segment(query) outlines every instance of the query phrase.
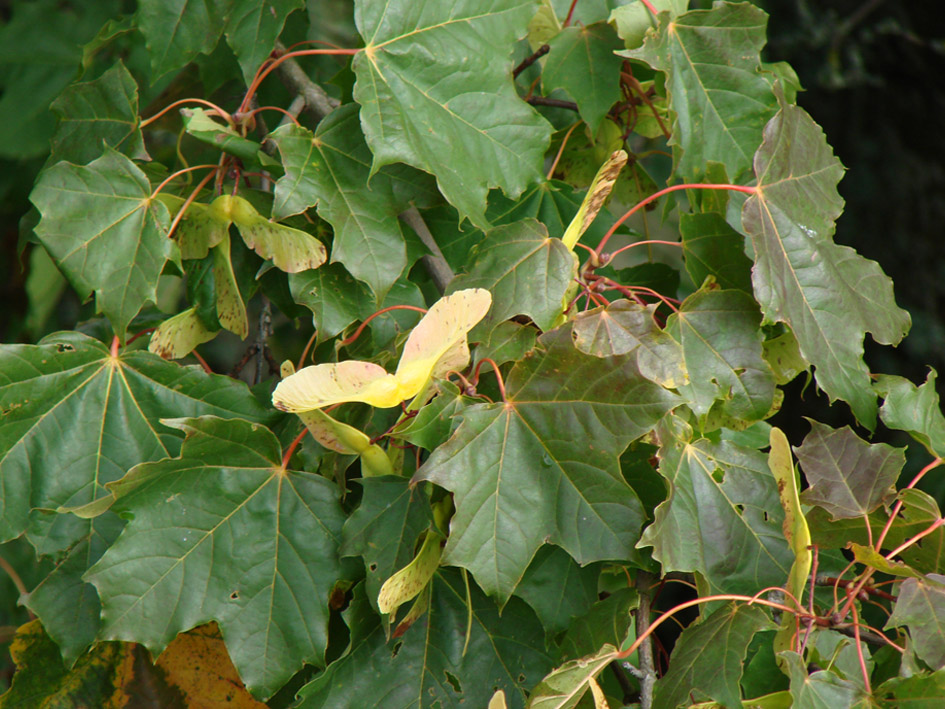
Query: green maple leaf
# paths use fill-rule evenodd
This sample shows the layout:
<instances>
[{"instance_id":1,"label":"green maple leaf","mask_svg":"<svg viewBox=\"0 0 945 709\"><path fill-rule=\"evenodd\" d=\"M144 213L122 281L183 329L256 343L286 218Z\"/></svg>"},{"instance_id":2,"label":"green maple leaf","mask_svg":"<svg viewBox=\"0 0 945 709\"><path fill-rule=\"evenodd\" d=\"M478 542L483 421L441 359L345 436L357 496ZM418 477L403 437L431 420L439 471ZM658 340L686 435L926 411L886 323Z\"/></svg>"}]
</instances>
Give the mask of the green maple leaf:
<instances>
[{"instance_id":1,"label":"green maple leaf","mask_svg":"<svg viewBox=\"0 0 945 709\"><path fill-rule=\"evenodd\" d=\"M741 182L751 168L753 154L760 143L760 131L777 110L777 103L769 81L761 73L760 51L765 42L767 14L749 3L720 3L709 10L696 10L674 17L669 13L660 13L657 33L647 35L642 48L620 53L626 56L644 61L667 75L666 84L671 108L675 115L672 140L677 178L692 181L702 174L710 161L724 164L733 182Z\"/></svg>"},{"instance_id":2,"label":"green maple leaf","mask_svg":"<svg viewBox=\"0 0 945 709\"><path fill-rule=\"evenodd\" d=\"M432 516L428 497L417 488L409 488L407 478L383 476L360 479L359 483L364 491L361 504L345 522L342 532L340 553L344 556L363 556L366 572L365 589L372 606L376 609L378 592L384 582L413 559L419 535L432 525Z\"/></svg>"},{"instance_id":3,"label":"green maple leaf","mask_svg":"<svg viewBox=\"0 0 945 709\"><path fill-rule=\"evenodd\" d=\"M751 260L744 254L744 240L725 220L721 214L713 212L702 213L680 213L679 218L679 225L685 257L685 268L695 284L702 284L709 275L713 277L722 289L737 289L751 293Z\"/></svg>"},{"instance_id":4,"label":"green maple leaf","mask_svg":"<svg viewBox=\"0 0 945 709\"><path fill-rule=\"evenodd\" d=\"M565 90L577 103L580 113L592 132L596 132L610 108L620 99L619 74L623 60L614 53L624 46L608 23L596 23L588 26L570 26L564 29L548 42L550 50L542 71L542 82L547 94L558 88Z\"/></svg>"},{"instance_id":5,"label":"green maple leaf","mask_svg":"<svg viewBox=\"0 0 945 709\"><path fill-rule=\"evenodd\" d=\"M782 515L776 486L764 454L726 441L715 443L705 439L691 440L691 430L677 419L669 425L660 425L660 472L669 483L670 497L656 508L654 522L645 530L639 546L653 546L653 556L663 564L664 570L697 571L707 579L712 589L735 593L753 593L764 587L783 583L792 565L793 557L781 530Z\"/></svg>"},{"instance_id":6,"label":"green maple leaf","mask_svg":"<svg viewBox=\"0 0 945 709\"><path fill-rule=\"evenodd\" d=\"M562 311L562 301L576 271L576 257L559 239L549 237L546 226L532 219L493 228L476 247L472 255L468 273L457 276L448 286L447 293L469 288L486 288L492 292L494 302L489 312L473 332L473 339L485 338L497 325L515 315L528 314L541 329L550 329Z\"/></svg>"},{"instance_id":7,"label":"green maple leaf","mask_svg":"<svg viewBox=\"0 0 945 709\"><path fill-rule=\"evenodd\" d=\"M124 339L128 325L144 304L155 299L158 279L167 261L179 262L179 250L166 234L170 218L164 203L151 198L151 188L146 176L133 162L113 149L107 147L104 155L86 166L60 162L43 172L29 197L43 217L34 232L82 298L95 291L97 309L107 316L119 337Z\"/></svg>"},{"instance_id":8,"label":"green maple leaf","mask_svg":"<svg viewBox=\"0 0 945 709\"><path fill-rule=\"evenodd\" d=\"M763 419L772 407L775 388L774 375L762 356L761 316L756 303L747 293L735 290L712 289L699 290L684 301L678 311L668 318L666 331L680 343L689 380L678 388L698 416L705 417L715 401L720 400L726 413L739 419L752 421Z\"/></svg>"},{"instance_id":9,"label":"green maple leaf","mask_svg":"<svg viewBox=\"0 0 945 709\"><path fill-rule=\"evenodd\" d=\"M314 134L305 128L289 124L274 131L270 136L279 148L286 173L276 182L272 217L278 219L301 212L317 204L319 215L334 227L332 262L341 262L352 275L368 284L380 301L407 266L406 246L397 215L400 210L394 191L394 181L383 172L371 178L371 154L361 133L355 104L348 104L334 111L320 123Z\"/></svg>"},{"instance_id":10,"label":"green maple leaf","mask_svg":"<svg viewBox=\"0 0 945 709\"><path fill-rule=\"evenodd\" d=\"M551 659L545 651L541 627L531 610L521 601L513 598L500 615L495 605L470 581L469 592L471 607L467 605L467 591L461 575L455 570L441 569L434 577L429 595L424 602L424 614L400 637L388 643L383 626L359 587L345 617L352 634L348 653L300 691L300 708L359 706L370 696L377 706L392 707L453 706L486 706L496 689L504 689L509 707L522 708L525 703L524 691L530 689L550 667ZM467 646L466 629L469 624L470 632Z\"/></svg>"},{"instance_id":11,"label":"green maple leaf","mask_svg":"<svg viewBox=\"0 0 945 709\"><path fill-rule=\"evenodd\" d=\"M690 382L682 347L672 336L658 326L653 318L657 305L642 306L634 302L620 299L607 306L580 313L575 317L573 328L575 345L580 351L602 358L634 352L637 358L637 364L643 376L669 389L676 389Z\"/></svg>"},{"instance_id":12,"label":"green maple leaf","mask_svg":"<svg viewBox=\"0 0 945 709\"><path fill-rule=\"evenodd\" d=\"M335 485L315 474L284 469L280 443L268 429L244 420L205 417L165 421L187 433L179 457L140 465L110 487L116 499L111 509L130 519L121 536L85 575L97 588L103 604L101 637L141 643L157 656L178 633L210 620L219 622L230 656L247 686L260 695L270 697L305 663L322 664L327 641L329 595L341 572L337 546L344 518Z\"/></svg>"},{"instance_id":13,"label":"green maple leaf","mask_svg":"<svg viewBox=\"0 0 945 709\"><path fill-rule=\"evenodd\" d=\"M190 0L141 0L137 12L137 24L145 39L151 60L151 68L155 79L184 66L199 54L208 54L216 47L222 32L226 15L232 4L232 0L208 0L201 2Z\"/></svg>"},{"instance_id":14,"label":"green maple leaf","mask_svg":"<svg viewBox=\"0 0 945 709\"><path fill-rule=\"evenodd\" d=\"M593 653L606 644L616 647L629 647L635 637L635 632L633 628L634 614L631 612L639 606L639 597L636 589L621 587L605 598L598 601L583 615L575 616L561 642L562 657L577 658ZM554 583L550 581L544 589L554 588ZM635 662L635 653L628 658L631 662Z\"/></svg>"},{"instance_id":15,"label":"green maple leaf","mask_svg":"<svg viewBox=\"0 0 945 709\"><path fill-rule=\"evenodd\" d=\"M355 20L366 46L354 59L353 66L357 79L353 96L361 106L361 122L374 157L372 171L392 162L403 162L434 174L442 194L458 209L462 218L470 218L480 229L489 226L484 213L487 189L496 186L515 198L540 174L541 162L552 132L549 124L517 96L511 76L511 50L515 41L526 34L528 23L534 13L533 3L525 0L463 0L422 6L408 0L393 0L384 4L356 1Z\"/></svg>"},{"instance_id":16,"label":"green maple leaf","mask_svg":"<svg viewBox=\"0 0 945 709\"><path fill-rule=\"evenodd\" d=\"M573 618L586 613L598 598L598 579L600 575L600 563L581 567L562 548L552 545L545 545L539 549L515 590L515 595L527 602L538 615L547 636L554 637L568 628Z\"/></svg>"},{"instance_id":17,"label":"green maple leaf","mask_svg":"<svg viewBox=\"0 0 945 709\"><path fill-rule=\"evenodd\" d=\"M100 608L93 588L81 582L81 576L117 535L120 523L113 513L84 519L71 514L50 514L61 508L79 508L109 497L105 487L138 463L177 454L182 433L158 423L161 418L183 415L241 416L259 421L271 421L273 413L258 402L244 385L223 376L207 375L198 367L179 367L145 351L122 352L116 359L102 343L76 332L49 336L38 345L6 345L0 348L0 495L0 539L9 540L25 532L40 555L66 554L50 577L30 596L29 605L43 618L48 632L60 643L67 658L74 658L94 639Z\"/></svg>"},{"instance_id":18,"label":"green maple leaf","mask_svg":"<svg viewBox=\"0 0 945 709\"><path fill-rule=\"evenodd\" d=\"M237 56L245 81L248 85L264 60L268 58L283 28L287 16L294 11L305 7L305 0L269 0L263 3L256 0L232 0L232 6L228 14L224 33L228 44Z\"/></svg>"},{"instance_id":19,"label":"green maple leaf","mask_svg":"<svg viewBox=\"0 0 945 709\"><path fill-rule=\"evenodd\" d=\"M598 560L631 558L644 514L638 498L619 473L618 456L630 442L646 433L678 400L675 395L645 379L638 372L633 354L603 360L579 352L572 344L569 328L560 328L543 336L532 356L515 365L508 380L507 403L469 406L463 413L463 422L450 440L433 453L413 479L430 480L454 492L456 509L442 563L467 567L487 593L505 602L523 576L536 551L546 541L562 547L581 565Z\"/></svg>"},{"instance_id":20,"label":"green maple leaf","mask_svg":"<svg viewBox=\"0 0 945 709\"><path fill-rule=\"evenodd\" d=\"M879 344L897 344L909 329L910 315L896 306L891 282L877 263L866 259L851 248L833 243L834 221L842 211L843 201L835 189L844 169L830 149L819 126L802 109L786 104L764 129L764 140L755 157L757 191L742 206L742 227L751 239L755 263L752 274L754 293L767 320L786 322L797 337L801 353L816 369L816 381L831 399L847 400L859 422L871 429L875 424L877 404L863 356L863 337L868 331Z\"/></svg>"},{"instance_id":21,"label":"green maple leaf","mask_svg":"<svg viewBox=\"0 0 945 709\"><path fill-rule=\"evenodd\" d=\"M879 413L884 424L890 428L906 431L933 455L945 458L945 422L936 388L937 372L931 368L925 383L917 387L908 380L901 377L890 375L879 375L875 387L884 400Z\"/></svg>"},{"instance_id":22,"label":"green maple leaf","mask_svg":"<svg viewBox=\"0 0 945 709\"><path fill-rule=\"evenodd\" d=\"M794 450L809 486L801 495L802 502L823 507L835 518L861 518L895 497L895 483L905 463L905 449L898 449L883 443L869 444L854 433L850 427L835 429L810 419L811 428L802 445Z\"/></svg>"},{"instance_id":23,"label":"green maple leaf","mask_svg":"<svg viewBox=\"0 0 945 709\"><path fill-rule=\"evenodd\" d=\"M529 709L568 709L575 707L590 687L590 681L598 676L609 664L617 659L617 648L610 644L605 644L598 650L584 657L566 662L552 671L532 690L529 703Z\"/></svg>"},{"instance_id":24,"label":"green maple leaf","mask_svg":"<svg viewBox=\"0 0 945 709\"><path fill-rule=\"evenodd\" d=\"M749 644L756 633L775 626L761 607L739 604L727 604L714 612L704 620L686 628L673 651L669 671L657 682L653 706L659 709L672 709L704 694L724 706L735 707L741 705L741 691L739 685Z\"/></svg>"},{"instance_id":25,"label":"green maple leaf","mask_svg":"<svg viewBox=\"0 0 945 709\"><path fill-rule=\"evenodd\" d=\"M319 268L291 274L287 277L293 300L312 311L314 324L320 341L333 337L343 331L348 325L371 314L375 310L374 301L366 286L355 280L341 264L326 264Z\"/></svg>"},{"instance_id":26,"label":"green maple leaf","mask_svg":"<svg viewBox=\"0 0 945 709\"><path fill-rule=\"evenodd\" d=\"M899 593L892 613L885 625L886 629L901 626L907 626L915 646L916 654L934 670L942 669L945 665L945 576L938 574L928 574L924 579L909 578L905 580L899 588Z\"/></svg>"},{"instance_id":27,"label":"green maple leaf","mask_svg":"<svg viewBox=\"0 0 945 709\"><path fill-rule=\"evenodd\" d=\"M79 164L85 164L102 155L103 142L135 159L148 159L139 125L137 84L122 62L118 62L94 81L74 83L65 89L49 108L59 116L59 123L52 140L51 162L66 161Z\"/></svg>"}]
</instances>

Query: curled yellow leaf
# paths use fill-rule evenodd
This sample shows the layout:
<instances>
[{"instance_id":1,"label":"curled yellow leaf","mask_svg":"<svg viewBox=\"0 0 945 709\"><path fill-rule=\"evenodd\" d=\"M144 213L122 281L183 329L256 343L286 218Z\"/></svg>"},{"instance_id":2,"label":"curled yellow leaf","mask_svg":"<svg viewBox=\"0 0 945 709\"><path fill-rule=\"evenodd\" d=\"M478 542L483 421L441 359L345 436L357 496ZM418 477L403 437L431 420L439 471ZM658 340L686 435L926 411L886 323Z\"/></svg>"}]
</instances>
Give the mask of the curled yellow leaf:
<instances>
[{"instance_id":1,"label":"curled yellow leaf","mask_svg":"<svg viewBox=\"0 0 945 709\"><path fill-rule=\"evenodd\" d=\"M302 412L344 402L361 402L383 408L391 407L400 403L396 378L377 364L354 360L335 363L327 363L306 367L281 381L273 393L273 402L276 408L290 412Z\"/></svg>"},{"instance_id":2,"label":"curled yellow leaf","mask_svg":"<svg viewBox=\"0 0 945 709\"><path fill-rule=\"evenodd\" d=\"M297 413L344 402L363 402L379 408L390 408L420 393L431 378L441 376L450 370L464 367L470 358L466 335L485 315L491 306L491 294L485 289L466 289L446 296L433 305L409 335L396 374L389 374L380 366L369 362L355 361L328 363L307 367L283 379L273 392L273 402L277 409Z\"/></svg>"}]
</instances>

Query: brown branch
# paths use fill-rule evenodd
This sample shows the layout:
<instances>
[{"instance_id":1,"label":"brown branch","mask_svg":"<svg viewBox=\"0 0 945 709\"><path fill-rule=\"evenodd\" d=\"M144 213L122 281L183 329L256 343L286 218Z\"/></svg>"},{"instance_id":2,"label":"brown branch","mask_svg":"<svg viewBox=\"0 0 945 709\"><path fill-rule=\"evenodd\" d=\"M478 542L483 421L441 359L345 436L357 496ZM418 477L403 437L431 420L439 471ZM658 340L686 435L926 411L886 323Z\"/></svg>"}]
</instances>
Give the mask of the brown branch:
<instances>
[{"instance_id":1,"label":"brown branch","mask_svg":"<svg viewBox=\"0 0 945 709\"><path fill-rule=\"evenodd\" d=\"M417 209L412 206L400 214L399 218L406 224L412 228L426 247L430 250L431 254L423 256L422 261L439 292L444 293L448 285L455 275L445 258L428 227Z\"/></svg>"},{"instance_id":2,"label":"brown branch","mask_svg":"<svg viewBox=\"0 0 945 709\"><path fill-rule=\"evenodd\" d=\"M577 104L571 101L548 98L540 96L532 96L524 100L531 105L554 107L572 110L576 112L579 110Z\"/></svg>"},{"instance_id":3,"label":"brown branch","mask_svg":"<svg viewBox=\"0 0 945 709\"><path fill-rule=\"evenodd\" d=\"M653 702L653 692L656 679L657 679L651 638L648 634L644 641L640 644L638 653L642 677L640 679L640 709L651 709ZM637 572L636 583L639 600L635 621L637 638L646 635L650 625L650 617L652 605L651 591L656 578L653 574L641 570Z\"/></svg>"},{"instance_id":4,"label":"brown branch","mask_svg":"<svg viewBox=\"0 0 945 709\"><path fill-rule=\"evenodd\" d=\"M325 117L341 104L338 101L327 94L322 88L312 81L295 59L287 59L279 64L278 69L282 78L290 90L304 98L306 107L320 119ZM277 42L274 49L281 55L288 51L282 43Z\"/></svg>"},{"instance_id":5,"label":"brown branch","mask_svg":"<svg viewBox=\"0 0 945 709\"><path fill-rule=\"evenodd\" d=\"M512 74L513 78L517 78L520 74L533 64L540 58L545 55L550 51L550 46L547 44L542 44L534 53L527 57L517 66L513 70Z\"/></svg>"},{"instance_id":6,"label":"brown branch","mask_svg":"<svg viewBox=\"0 0 945 709\"><path fill-rule=\"evenodd\" d=\"M611 662L609 666L622 690L624 695L622 700L626 704L631 703L636 693L632 684L626 675L626 671L618 662Z\"/></svg>"}]
</instances>

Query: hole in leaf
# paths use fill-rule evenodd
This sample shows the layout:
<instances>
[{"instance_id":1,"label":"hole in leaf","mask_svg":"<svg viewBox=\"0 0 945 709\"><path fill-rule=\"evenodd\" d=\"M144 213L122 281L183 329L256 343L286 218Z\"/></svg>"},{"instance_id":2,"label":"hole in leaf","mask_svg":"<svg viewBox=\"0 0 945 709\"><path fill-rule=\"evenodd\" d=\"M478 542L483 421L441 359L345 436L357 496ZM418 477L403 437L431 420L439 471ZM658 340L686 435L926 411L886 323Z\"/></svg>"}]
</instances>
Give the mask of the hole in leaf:
<instances>
[{"instance_id":1,"label":"hole in leaf","mask_svg":"<svg viewBox=\"0 0 945 709\"><path fill-rule=\"evenodd\" d=\"M744 374L746 370L745 368L741 367L737 367L732 370L734 371L736 375L740 376Z\"/></svg>"},{"instance_id":2,"label":"hole in leaf","mask_svg":"<svg viewBox=\"0 0 945 709\"><path fill-rule=\"evenodd\" d=\"M402 641L398 641L393 647L391 653L391 657L392 659L396 657L403 643Z\"/></svg>"},{"instance_id":3,"label":"hole in leaf","mask_svg":"<svg viewBox=\"0 0 945 709\"><path fill-rule=\"evenodd\" d=\"M720 484L724 482L724 473L722 469L718 468L712 471L711 475L714 481Z\"/></svg>"},{"instance_id":4,"label":"hole in leaf","mask_svg":"<svg viewBox=\"0 0 945 709\"><path fill-rule=\"evenodd\" d=\"M458 678L449 672L444 669L444 674L447 680L457 694L462 694L462 688Z\"/></svg>"},{"instance_id":5,"label":"hole in leaf","mask_svg":"<svg viewBox=\"0 0 945 709\"><path fill-rule=\"evenodd\" d=\"M238 591L234 591L229 595L230 600L234 600L234 601L239 599L239 595Z\"/></svg>"},{"instance_id":6,"label":"hole in leaf","mask_svg":"<svg viewBox=\"0 0 945 709\"><path fill-rule=\"evenodd\" d=\"M377 565L376 563L372 563L368 565L369 571L373 572L377 570Z\"/></svg>"},{"instance_id":7,"label":"hole in leaf","mask_svg":"<svg viewBox=\"0 0 945 709\"><path fill-rule=\"evenodd\" d=\"M60 353L76 351L75 350L74 346L65 343L61 343L57 345L57 352Z\"/></svg>"},{"instance_id":8,"label":"hole in leaf","mask_svg":"<svg viewBox=\"0 0 945 709\"><path fill-rule=\"evenodd\" d=\"M763 511L763 515L764 521L769 521L769 515L767 511Z\"/></svg>"},{"instance_id":9,"label":"hole in leaf","mask_svg":"<svg viewBox=\"0 0 945 709\"><path fill-rule=\"evenodd\" d=\"M524 684L526 680L526 675L525 677L524 673L520 673L518 676L517 680L519 684Z\"/></svg>"}]
</instances>

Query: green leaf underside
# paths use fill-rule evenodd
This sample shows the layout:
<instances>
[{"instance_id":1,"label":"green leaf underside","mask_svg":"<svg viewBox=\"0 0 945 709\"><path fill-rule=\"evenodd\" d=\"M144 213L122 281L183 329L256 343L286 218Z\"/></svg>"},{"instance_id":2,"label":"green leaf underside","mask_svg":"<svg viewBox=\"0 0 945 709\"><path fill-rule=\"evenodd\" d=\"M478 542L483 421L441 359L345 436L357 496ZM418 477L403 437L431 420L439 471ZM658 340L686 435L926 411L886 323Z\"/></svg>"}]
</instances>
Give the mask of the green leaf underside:
<instances>
[{"instance_id":1,"label":"green leaf underside","mask_svg":"<svg viewBox=\"0 0 945 709\"><path fill-rule=\"evenodd\" d=\"M52 142L51 160L85 164L101 156L104 143L134 158L146 159L147 155L138 123L138 93L136 81L120 61L94 81L71 84L49 107L61 118Z\"/></svg>"},{"instance_id":2,"label":"green leaf underside","mask_svg":"<svg viewBox=\"0 0 945 709\"><path fill-rule=\"evenodd\" d=\"M415 476L415 480L431 480L453 492L457 508L442 563L467 567L486 592L504 602L518 584L538 548L547 541L562 547L581 565L597 560L631 557L643 518L640 501L620 476L616 456L632 440L646 433L677 400L676 396L641 377L631 355L615 357L603 368L600 360L576 351L566 327L544 335L532 356L514 366L508 380L507 403L469 406L463 413L463 423L450 440L438 448Z\"/></svg>"},{"instance_id":3,"label":"green leaf underside","mask_svg":"<svg viewBox=\"0 0 945 709\"><path fill-rule=\"evenodd\" d=\"M917 387L902 377L882 374L878 379L875 387L884 400L879 413L884 424L889 428L906 431L929 450L933 455L945 458L945 417L942 413L938 394L936 388L937 374L934 369L929 372L925 383Z\"/></svg>"},{"instance_id":4,"label":"green leaf underside","mask_svg":"<svg viewBox=\"0 0 945 709\"><path fill-rule=\"evenodd\" d=\"M696 698L703 695L729 707L741 706L741 692L739 687L743 663L751 640L756 632L774 626L762 608L743 604L729 604L718 609L703 621L687 627L677 642L672 654L670 670L657 682L653 705L655 709L672 709L689 701L691 691Z\"/></svg>"},{"instance_id":5,"label":"green leaf underside","mask_svg":"<svg viewBox=\"0 0 945 709\"><path fill-rule=\"evenodd\" d=\"M524 691L534 686L552 664L544 649L541 627L526 605L515 598L506 606L500 617L494 603L470 582L472 622L468 646L464 644L468 614L466 589L460 574L454 570L441 569L434 578L426 613L399 638L388 643L378 617L372 611L359 586L345 617L352 634L349 652L301 690L301 709L358 706L369 696L372 703L382 707L457 706L486 706L496 688L504 690L509 707L524 707Z\"/></svg>"},{"instance_id":6,"label":"green leaf underside","mask_svg":"<svg viewBox=\"0 0 945 709\"><path fill-rule=\"evenodd\" d=\"M833 399L847 400L860 423L872 429L876 419L876 397L870 387L869 372L863 360L863 336L868 331L879 344L897 344L910 326L910 315L896 306L890 280L876 263L862 257L849 247L836 245L832 240L834 221L841 211L843 202L835 188L844 170L825 140L822 131L806 112L795 106L785 106L765 128L764 141L754 159L759 191L748 199L742 208L742 226L751 239L756 262L751 275L755 295L767 320L786 322L796 335L803 356L815 366L818 385Z\"/></svg>"},{"instance_id":7,"label":"green leaf underside","mask_svg":"<svg viewBox=\"0 0 945 709\"><path fill-rule=\"evenodd\" d=\"M46 170L39 179L30 197L43 217L34 232L82 298L95 291L97 309L107 316L118 335L124 338L128 325L144 304L155 299L157 282L165 263L179 260L178 249L165 235L170 221L167 209L162 203L150 199L150 186L144 173L126 157L107 147L104 155L85 167L62 162Z\"/></svg>"},{"instance_id":8,"label":"green leaf underside","mask_svg":"<svg viewBox=\"0 0 945 709\"><path fill-rule=\"evenodd\" d=\"M765 417L772 405L775 386L772 370L762 358L762 335L759 329L761 316L753 299L742 291L709 289L698 291L683 302L678 311L668 318L666 331L680 343L690 380L679 389L697 416L705 416L715 401L722 400L725 413L746 420L759 420Z\"/></svg>"},{"instance_id":9,"label":"green leaf underside","mask_svg":"<svg viewBox=\"0 0 945 709\"><path fill-rule=\"evenodd\" d=\"M685 181L696 181L711 161L724 164L733 182L740 183L751 174L752 157L760 142L760 130L776 112L777 104L769 82L761 74L760 50L764 46L767 14L749 3L721 3L709 10L695 10L676 17L660 14L658 32L648 35L641 49L624 52L626 56L642 60L666 74L666 82L671 108L675 115L672 141L676 176Z\"/></svg>"},{"instance_id":10,"label":"green leaf underside","mask_svg":"<svg viewBox=\"0 0 945 709\"><path fill-rule=\"evenodd\" d=\"M371 179L371 154L361 133L355 103L338 108L320 123L314 134L305 128L289 124L274 131L271 137L279 149L287 173L276 182L272 217L278 219L301 212L317 204L319 215L332 225L335 233L331 261L342 263L351 274L368 284L378 299L382 298L407 266L405 243L397 217L398 210L392 179L382 171Z\"/></svg>"},{"instance_id":11,"label":"green leaf underside","mask_svg":"<svg viewBox=\"0 0 945 709\"><path fill-rule=\"evenodd\" d=\"M818 505L831 513L834 518L855 518L868 514L895 497L894 485L905 463L905 450L894 448L884 443L870 444L860 438L848 426L836 430L810 419L812 430L805 438L803 445L794 450L809 485L801 496L805 503Z\"/></svg>"},{"instance_id":12,"label":"green leaf underside","mask_svg":"<svg viewBox=\"0 0 945 709\"><path fill-rule=\"evenodd\" d=\"M202 417L167 422L187 432L180 457L138 466L112 487L117 500L112 508L130 520L120 538L85 576L96 586L102 599L102 638L140 642L157 656L178 633L213 619L219 623L231 657L248 688L268 698L305 663L322 664L327 640L328 598L341 570L337 552L343 518L336 487L316 474L282 469L280 444L269 430L246 421ZM221 558L218 548L235 550ZM164 623L152 623L152 618L165 618Z\"/></svg>"},{"instance_id":13,"label":"green leaf underside","mask_svg":"<svg viewBox=\"0 0 945 709\"><path fill-rule=\"evenodd\" d=\"M898 597L892 613L884 627L888 629L899 626L907 626L914 644L916 654L934 670L942 669L945 665L945 576L930 573L925 579L906 579L899 587Z\"/></svg>"},{"instance_id":14,"label":"green leaf underside","mask_svg":"<svg viewBox=\"0 0 945 709\"><path fill-rule=\"evenodd\" d=\"M569 709L576 706L589 688L589 680L596 677L615 659L617 652L614 646L607 644L588 656L567 662L550 672L532 692L529 703L529 709Z\"/></svg>"},{"instance_id":15,"label":"green leaf underside","mask_svg":"<svg viewBox=\"0 0 945 709\"><path fill-rule=\"evenodd\" d=\"M367 141L374 154L373 170L394 162L403 162L434 174L442 194L458 209L462 219L469 218L480 228L486 228L485 207L487 189L498 187L515 199L540 173L542 159L552 131L548 123L516 95L512 80L510 55L515 40L525 35L535 7L527 0L471 0L423 5L405 0L392 0L386 3L356 2L355 20L367 47L354 58L353 66L357 79L353 96L361 106L361 121Z\"/></svg>"},{"instance_id":16,"label":"green leaf underside","mask_svg":"<svg viewBox=\"0 0 945 709\"><path fill-rule=\"evenodd\" d=\"M665 570L696 571L704 575L712 588L731 593L753 593L767 586L783 584L794 560L781 530L782 513L774 480L769 471L765 454L725 441L716 444L705 439L690 440L691 431L677 420L674 430L661 426L660 472L669 483L670 497L656 509L654 522L645 530L639 546L653 546L653 556L661 562Z\"/></svg>"},{"instance_id":17,"label":"green leaf underside","mask_svg":"<svg viewBox=\"0 0 945 709\"><path fill-rule=\"evenodd\" d=\"M413 559L417 541L420 534L432 525L432 517L428 497L418 488L408 486L408 480L399 477L384 476L360 479L359 483L364 491L361 504L345 522L342 530L340 552L342 556L363 556L366 572L365 589L372 606L376 609L378 592L384 582Z\"/></svg>"},{"instance_id":18,"label":"green leaf underside","mask_svg":"<svg viewBox=\"0 0 945 709\"><path fill-rule=\"evenodd\" d=\"M472 339L484 339L500 323L515 315L525 314L532 318L542 330L550 329L562 311L562 300L572 280L576 266L575 257L559 239L550 238L544 225L531 219L491 229L473 252L468 273L457 276L449 285L447 293L469 288L486 288L492 292L493 304L488 314L473 331Z\"/></svg>"},{"instance_id":19,"label":"green leaf underside","mask_svg":"<svg viewBox=\"0 0 945 709\"><path fill-rule=\"evenodd\" d=\"M786 663L790 677L790 692L794 707L803 707L813 709L836 709L840 707L852 707L869 706L863 702L868 699L862 689L853 682L842 678L836 673L824 670L815 671L809 674L805 660L795 652L783 652L779 655Z\"/></svg>"},{"instance_id":20,"label":"green leaf underside","mask_svg":"<svg viewBox=\"0 0 945 709\"><path fill-rule=\"evenodd\" d=\"M581 115L592 131L596 131L609 110L621 97L618 79L622 61L614 52L624 47L608 23L596 23L588 26L570 26L564 29L548 42L550 49L542 71L542 82L546 93L562 88L576 101Z\"/></svg>"}]
</instances>

